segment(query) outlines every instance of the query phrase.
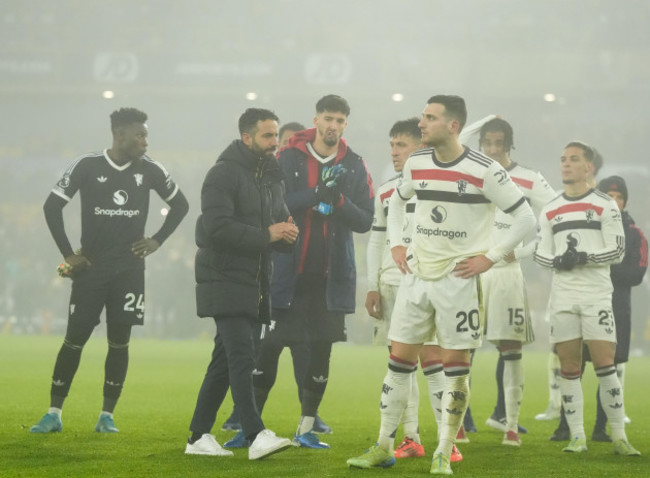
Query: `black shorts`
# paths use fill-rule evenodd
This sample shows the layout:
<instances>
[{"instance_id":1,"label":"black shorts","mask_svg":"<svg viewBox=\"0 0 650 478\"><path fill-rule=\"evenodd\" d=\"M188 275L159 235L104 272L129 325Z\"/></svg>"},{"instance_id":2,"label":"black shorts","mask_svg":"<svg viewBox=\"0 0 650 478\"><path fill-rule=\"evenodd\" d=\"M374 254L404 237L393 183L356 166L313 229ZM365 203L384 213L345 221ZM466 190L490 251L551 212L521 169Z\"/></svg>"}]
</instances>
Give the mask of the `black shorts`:
<instances>
[{"instance_id":1,"label":"black shorts","mask_svg":"<svg viewBox=\"0 0 650 478\"><path fill-rule=\"evenodd\" d=\"M102 310L106 307L106 317L107 323L118 323L134 325L142 325L144 321L144 270L138 269L115 271L91 267L76 274L73 281L68 314L69 322L80 321L98 324Z\"/></svg>"},{"instance_id":2,"label":"black shorts","mask_svg":"<svg viewBox=\"0 0 650 478\"><path fill-rule=\"evenodd\" d=\"M265 336L288 345L295 343L310 342L327 342L332 343L346 340L345 316L344 312L332 312L327 309L325 294L325 281L299 280L296 289L293 303L291 309L282 309L274 308L272 312L272 325L266 327Z\"/></svg>"}]
</instances>

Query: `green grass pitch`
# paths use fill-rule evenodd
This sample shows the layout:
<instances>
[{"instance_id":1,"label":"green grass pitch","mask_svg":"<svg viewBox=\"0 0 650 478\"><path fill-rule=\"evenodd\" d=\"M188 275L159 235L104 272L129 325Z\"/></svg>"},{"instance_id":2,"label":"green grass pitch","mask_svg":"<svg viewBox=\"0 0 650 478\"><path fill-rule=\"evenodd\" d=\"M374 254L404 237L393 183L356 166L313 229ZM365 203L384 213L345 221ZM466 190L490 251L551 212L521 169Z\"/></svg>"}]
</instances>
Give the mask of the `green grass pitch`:
<instances>
[{"instance_id":1,"label":"green grass pitch","mask_svg":"<svg viewBox=\"0 0 650 478\"><path fill-rule=\"evenodd\" d=\"M130 368L123 396L116 410L115 421L121 432L111 436L92 431L100 410L104 359L106 348L104 337L92 338L84 350L81 364L63 413L63 433L33 436L28 430L47 410L52 366L62 338L0 335L0 476L5 477L127 477L334 477L427 476L435 443L436 429L420 371L420 429L428 458L401 460L392 469L350 470L344 461L359 454L376 441L379 425L379 395L388 357L383 347L337 344L333 351L330 383L319 413L335 432L322 438L333 447L329 450L292 449L261 461L249 462L246 450L236 450L233 458L185 456L183 452L193 407L213 343L209 340L175 341L132 340ZM548 441L556 422L536 422L533 417L547 406L546 354L538 351L525 354L526 386L520 422L529 429L519 450L501 445L502 434L484 425L495 403L494 369L497 356L493 348L487 346L477 352L472 371L472 409L479 432L469 435L471 443L460 446L465 461L452 465L456 477L650 477L650 379L650 358L635 358L628 364L625 389L626 410L633 422L626 428L630 442L644 454L637 458L615 456L609 444L588 442L589 452L577 455L560 452L563 444ZM263 416L267 426L282 436L292 436L300 413L288 351L282 357L278 382L272 391ZM582 381L585 392L585 428L589 437L594 420L596 380L590 368ZM232 408L229 396L218 416L214 432L221 444L233 435L219 430ZM397 442L403 437L399 429Z\"/></svg>"}]
</instances>

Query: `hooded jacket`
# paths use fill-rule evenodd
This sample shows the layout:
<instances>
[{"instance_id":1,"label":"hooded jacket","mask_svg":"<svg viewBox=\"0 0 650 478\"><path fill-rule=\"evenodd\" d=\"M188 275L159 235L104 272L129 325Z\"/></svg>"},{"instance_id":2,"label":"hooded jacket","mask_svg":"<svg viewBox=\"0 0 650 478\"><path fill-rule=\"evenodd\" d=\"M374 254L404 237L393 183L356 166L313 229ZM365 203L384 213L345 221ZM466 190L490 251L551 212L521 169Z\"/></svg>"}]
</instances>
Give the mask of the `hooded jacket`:
<instances>
[{"instance_id":1,"label":"hooded jacket","mask_svg":"<svg viewBox=\"0 0 650 478\"><path fill-rule=\"evenodd\" d=\"M269 225L287 220L289 213L284 202L282 174L274 156L258 157L240 140L235 140L227 147L207 174L201 190L201 213L196 222L196 242L198 249L195 260L197 314L201 317L237 317L257 319L268 324L270 318L269 287L270 272L269 247L290 251L292 246L280 241L270 244Z\"/></svg>"},{"instance_id":2,"label":"hooded jacket","mask_svg":"<svg viewBox=\"0 0 650 478\"><path fill-rule=\"evenodd\" d=\"M371 228L374 212L374 193L371 178L363 159L349 148L345 140L341 138L334 164L340 164L348 171L338 180L343 199L335 205L333 214L327 217L324 227L326 263L326 297L328 310L336 312L353 313L355 309L356 281L356 268L352 232L363 233ZM278 153L278 160L285 177L286 203L300 231L299 239L291 254L273 253L273 276L271 288L273 307L286 309L291 307L294 295L296 281L302 271L310 239L312 216L317 213L313 208L318 202L315 192L319 175L319 163L309 154L306 144L314 141L317 131L313 128L293 134L287 146Z\"/></svg>"}]
</instances>

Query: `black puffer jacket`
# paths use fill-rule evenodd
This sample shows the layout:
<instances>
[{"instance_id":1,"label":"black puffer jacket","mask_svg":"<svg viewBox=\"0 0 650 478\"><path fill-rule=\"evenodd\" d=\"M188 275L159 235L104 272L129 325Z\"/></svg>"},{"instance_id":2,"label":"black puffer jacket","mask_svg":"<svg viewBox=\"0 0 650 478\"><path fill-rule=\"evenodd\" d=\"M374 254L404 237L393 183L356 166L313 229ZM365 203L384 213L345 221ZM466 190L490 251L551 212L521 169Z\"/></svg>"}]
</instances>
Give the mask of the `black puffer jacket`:
<instances>
[{"instance_id":1,"label":"black puffer jacket","mask_svg":"<svg viewBox=\"0 0 650 478\"><path fill-rule=\"evenodd\" d=\"M229 145L206 175L201 192L201 214L196 223L196 243L199 248L195 260L197 314L201 317L246 317L268 322L270 318L269 288L270 264L268 259L269 239L268 226L276 222L286 221L289 213L284 202L282 175L274 156L259 158L238 139ZM273 243L273 248L287 251L292 247L282 241Z\"/></svg>"}]
</instances>

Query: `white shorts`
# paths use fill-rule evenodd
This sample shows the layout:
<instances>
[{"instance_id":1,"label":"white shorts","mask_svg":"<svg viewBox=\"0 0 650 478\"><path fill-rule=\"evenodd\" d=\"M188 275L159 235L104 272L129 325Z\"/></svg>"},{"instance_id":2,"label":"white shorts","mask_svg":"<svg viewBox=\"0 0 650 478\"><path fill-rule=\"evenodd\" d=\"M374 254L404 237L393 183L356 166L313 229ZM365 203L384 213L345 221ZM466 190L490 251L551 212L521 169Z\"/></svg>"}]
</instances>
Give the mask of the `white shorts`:
<instances>
[{"instance_id":1,"label":"white shorts","mask_svg":"<svg viewBox=\"0 0 650 478\"><path fill-rule=\"evenodd\" d=\"M373 345L391 345L391 340L388 338L388 334L391 322L391 316L394 309L396 298L400 286L385 284L380 282L379 287L380 298L382 314L382 319L374 319L373 328ZM437 345L437 340L430 342L425 342L425 345Z\"/></svg>"},{"instance_id":2,"label":"white shorts","mask_svg":"<svg viewBox=\"0 0 650 478\"><path fill-rule=\"evenodd\" d=\"M446 349L461 350L481 347L482 339L483 310L480 281L478 277L463 279L450 274L440 280L432 281L423 280L409 273L402 280L391 319L389 338L394 341L407 344L436 343Z\"/></svg>"},{"instance_id":3,"label":"white shorts","mask_svg":"<svg viewBox=\"0 0 650 478\"><path fill-rule=\"evenodd\" d=\"M484 297L486 326L485 335L490 342L497 343L503 340L518 341L525 345L534 341L534 334L525 289L525 283L521 269L517 264L504 267L492 268L481 275L481 281Z\"/></svg>"},{"instance_id":4,"label":"white shorts","mask_svg":"<svg viewBox=\"0 0 650 478\"><path fill-rule=\"evenodd\" d=\"M611 304L611 296L588 305L582 304L572 304L568 302L561 302L553 298L550 305L550 342L554 344L581 338L585 340L598 340L616 343L616 329Z\"/></svg>"},{"instance_id":5,"label":"white shorts","mask_svg":"<svg viewBox=\"0 0 650 478\"><path fill-rule=\"evenodd\" d=\"M386 284L380 282L379 286L380 302L382 313L382 319L373 319L373 345L390 345L390 341L388 338L388 332L391 322L390 318L394 307L399 286Z\"/></svg>"}]
</instances>

